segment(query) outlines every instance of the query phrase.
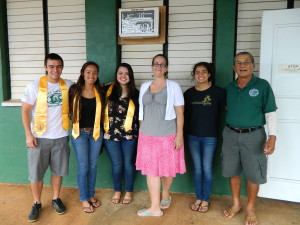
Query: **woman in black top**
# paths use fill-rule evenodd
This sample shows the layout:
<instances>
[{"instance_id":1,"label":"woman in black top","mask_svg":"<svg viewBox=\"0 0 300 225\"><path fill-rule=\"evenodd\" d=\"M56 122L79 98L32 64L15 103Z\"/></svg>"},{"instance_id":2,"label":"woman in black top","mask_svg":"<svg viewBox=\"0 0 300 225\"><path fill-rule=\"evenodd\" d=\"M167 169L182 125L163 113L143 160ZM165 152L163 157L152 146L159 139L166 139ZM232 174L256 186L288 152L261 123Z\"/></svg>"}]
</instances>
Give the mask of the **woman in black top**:
<instances>
[{"instance_id":1,"label":"woman in black top","mask_svg":"<svg viewBox=\"0 0 300 225\"><path fill-rule=\"evenodd\" d=\"M225 94L224 90L213 85L212 82L214 74L213 68L211 64L206 62L202 62L195 64L192 73L193 80L196 82L196 86L189 89L184 93L185 103L185 133L189 149L192 157L194 168L194 183L196 195L196 201L191 206L192 210L204 213L208 211L209 207L209 200L211 192L213 180L213 174L212 163L217 141L217 129L219 113L221 109L224 109L225 105Z\"/></svg>"},{"instance_id":2,"label":"woman in black top","mask_svg":"<svg viewBox=\"0 0 300 225\"><path fill-rule=\"evenodd\" d=\"M95 62L87 62L82 67L77 83L71 86L69 90L69 94L70 116L73 124L71 140L75 151L78 167L77 179L80 193L80 201L82 202L83 212L90 213L94 212L94 208L100 207L101 203L94 196L94 192L96 180L97 168L97 163L101 148L103 137L103 133L100 127L102 113L102 102L103 96L98 77L99 67Z\"/></svg>"},{"instance_id":3,"label":"woman in black top","mask_svg":"<svg viewBox=\"0 0 300 225\"><path fill-rule=\"evenodd\" d=\"M112 198L112 203L116 204L120 202L122 187L122 179L124 174L126 183L125 188L126 192L122 204L129 204L132 200L133 188L136 170L135 164L138 130L138 97L139 93L135 86L134 76L132 68L128 63L121 63L117 68L115 74L115 82L110 85L106 94L106 103L104 115L104 128L105 132L104 137L104 143L112 164L112 175L114 186L114 190L115 192Z\"/></svg>"}]
</instances>

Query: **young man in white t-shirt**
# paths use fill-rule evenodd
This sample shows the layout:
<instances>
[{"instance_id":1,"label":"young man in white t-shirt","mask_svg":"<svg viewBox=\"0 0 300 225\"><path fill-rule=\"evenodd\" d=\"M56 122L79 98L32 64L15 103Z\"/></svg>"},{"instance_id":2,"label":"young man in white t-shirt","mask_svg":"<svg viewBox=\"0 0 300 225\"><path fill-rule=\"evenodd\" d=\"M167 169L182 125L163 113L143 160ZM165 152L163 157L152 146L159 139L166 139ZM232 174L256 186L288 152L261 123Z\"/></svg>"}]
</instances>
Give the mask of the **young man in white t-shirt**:
<instances>
[{"instance_id":1,"label":"young man in white t-shirt","mask_svg":"<svg viewBox=\"0 0 300 225\"><path fill-rule=\"evenodd\" d=\"M62 214L66 212L66 208L59 197L62 180L62 176L68 175L68 164L70 151L68 143L68 126L63 126L63 113L68 114L68 99L66 95L68 88L72 85L72 81L64 80L60 79L63 68L63 59L55 53L50 53L45 58L45 63L44 67L48 75L36 80L27 85L24 95L21 100L22 102L22 121L26 137L26 143L28 150L28 167L30 184L34 202L32 209L28 217L28 222L33 222L37 220L42 206L41 201L41 197L43 186L43 177L49 165L51 170L51 182L53 194L52 204L58 214ZM42 132L38 132L39 128L35 129L36 123L42 127L46 127ZM48 102L46 103L37 102L38 97ZM68 122L64 120L64 125ZM44 87L42 80L44 78ZM40 96L44 94L44 98Z\"/></svg>"}]
</instances>

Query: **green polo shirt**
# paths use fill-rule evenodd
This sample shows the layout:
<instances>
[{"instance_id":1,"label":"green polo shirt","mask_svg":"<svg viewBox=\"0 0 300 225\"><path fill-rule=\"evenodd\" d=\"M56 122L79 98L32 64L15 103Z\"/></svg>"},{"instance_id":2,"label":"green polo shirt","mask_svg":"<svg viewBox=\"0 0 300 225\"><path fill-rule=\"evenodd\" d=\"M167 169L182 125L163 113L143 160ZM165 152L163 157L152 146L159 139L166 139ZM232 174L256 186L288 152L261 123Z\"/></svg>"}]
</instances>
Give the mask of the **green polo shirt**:
<instances>
[{"instance_id":1,"label":"green polo shirt","mask_svg":"<svg viewBox=\"0 0 300 225\"><path fill-rule=\"evenodd\" d=\"M274 112L277 108L275 101L275 97L270 85L266 80L253 76L248 84L242 89L239 88L236 80L227 85L226 89L227 99L227 106L228 108L226 118L227 124L233 127L238 128L246 128L265 125L265 113Z\"/></svg>"}]
</instances>

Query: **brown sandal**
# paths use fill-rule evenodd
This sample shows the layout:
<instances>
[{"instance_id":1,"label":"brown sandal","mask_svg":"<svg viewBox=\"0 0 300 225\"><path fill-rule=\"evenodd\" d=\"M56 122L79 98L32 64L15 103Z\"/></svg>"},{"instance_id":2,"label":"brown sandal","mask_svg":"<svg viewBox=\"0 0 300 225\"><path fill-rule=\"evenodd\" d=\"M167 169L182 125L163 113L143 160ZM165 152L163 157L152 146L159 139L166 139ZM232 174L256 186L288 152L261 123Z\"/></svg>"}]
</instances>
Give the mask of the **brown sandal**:
<instances>
[{"instance_id":1,"label":"brown sandal","mask_svg":"<svg viewBox=\"0 0 300 225\"><path fill-rule=\"evenodd\" d=\"M113 204L117 204L120 203L121 193L122 192L115 192L112 198L112 202Z\"/></svg>"},{"instance_id":2,"label":"brown sandal","mask_svg":"<svg viewBox=\"0 0 300 225\"><path fill-rule=\"evenodd\" d=\"M132 199L126 198L124 198L122 202L122 204L130 204L132 201Z\"/></svg>"},{"instance_id":3,"label":"brown sandal","mask_svg":"<svg viewBox=\"0 0 300 225\"><path fill-rule=\"evenodd\" d=\"M133 198L132 197L133 193L131 192L126 192L124 198L122 202L122 204L130 204L132 202ZM126 196L127 195L129 196Z\"/></svg>"},{"instance_id":4,"label":"brown sandal","mask_svg":"<svg viewBox=\"0 0 300 225\"><path fill-rule=\"evenodd\" d=\"M226 209L228 210L224 210L223 215L225 218L230 219L231 219L237 215L241 210L241 207L239 210L235 210L230 207L231 208ZM228 213L228 216L225 215L225 211ZM232 216L229 218L230 214Z\"/></svg>"},{"instance_id":5,"label":"brown sandal","mask_svg":"<svg viewBox=\"0 0 300 225\"><path fill-rule=\"evenodd\" d=\"M120 198L112 198L112 202L113 204L117 204L120 203Z\"/></svg>"},{"instance_id":6,"label":"brown sandal","mask_svg":"<svg viewBox=\"0 0 300 225\"><path fill-rule=\"evenodd\" d=\"M255 222L257 222L253 224L258 224L257 217L255 216L245 216L245 223L248 224L249 224L249 221L252 225L254 221Z\"/></svg>"}]
</instances>

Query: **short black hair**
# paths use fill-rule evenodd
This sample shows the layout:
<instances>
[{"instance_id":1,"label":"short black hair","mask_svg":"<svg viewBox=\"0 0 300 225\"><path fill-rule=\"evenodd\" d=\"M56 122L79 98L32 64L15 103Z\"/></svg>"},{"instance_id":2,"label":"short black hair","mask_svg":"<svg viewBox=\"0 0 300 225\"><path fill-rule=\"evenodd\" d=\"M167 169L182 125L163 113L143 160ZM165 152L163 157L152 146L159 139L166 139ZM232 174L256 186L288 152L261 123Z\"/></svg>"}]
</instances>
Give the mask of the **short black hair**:
<instances>
[{"instance_id":1,"label":"short black hair","mask_svg":"<svg viewBox=\"0 0 300 225\"><path fill-rule=\"evenodd\" d=\"M62 67L64 67L64 62L61 56L55 53L51 53L47 55L46 54L44 62L44 66L47 66L47 62L49 59L52 60L60 60L62 63Z\"/></svg>"}]
</instances>

